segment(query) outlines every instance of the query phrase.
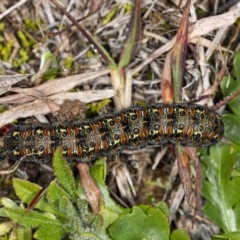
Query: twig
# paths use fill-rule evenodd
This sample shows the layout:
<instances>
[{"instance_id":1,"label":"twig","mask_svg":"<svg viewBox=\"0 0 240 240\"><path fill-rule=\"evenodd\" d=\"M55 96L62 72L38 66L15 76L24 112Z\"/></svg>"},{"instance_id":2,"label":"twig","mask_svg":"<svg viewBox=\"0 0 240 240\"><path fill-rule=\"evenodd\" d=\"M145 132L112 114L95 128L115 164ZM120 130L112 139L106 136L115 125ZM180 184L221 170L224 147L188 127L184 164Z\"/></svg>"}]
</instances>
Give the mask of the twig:
<instances>
[{"instance_id":1,"label":"twig","mask_svg":"<svg viewBox=\"0 0 240 240\"><path fill-rule=\"evenodd\" d=\"M21 1L17 3L11 7L9 8L0 15L0 20L10 13L11 12L17 8L22 5L29 0L21 0Z\"/></svg>"}]
</instances>

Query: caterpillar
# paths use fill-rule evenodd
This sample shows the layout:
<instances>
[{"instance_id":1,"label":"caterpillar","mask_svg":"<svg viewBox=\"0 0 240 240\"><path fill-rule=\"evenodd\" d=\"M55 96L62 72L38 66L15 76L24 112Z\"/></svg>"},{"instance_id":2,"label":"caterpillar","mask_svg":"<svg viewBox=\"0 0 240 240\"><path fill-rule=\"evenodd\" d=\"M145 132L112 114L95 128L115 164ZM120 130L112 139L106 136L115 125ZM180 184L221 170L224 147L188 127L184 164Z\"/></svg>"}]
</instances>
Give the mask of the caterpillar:
<instances>
[{"instance_id":1,"label":"caterpillar","mask_svg":"<svg viewBox=\"0 0 240 240\"><path fill-rule=\"evenodd\" d=\"M53 154L57 147L61 148L62 155L69 161L86 162L92 161L102 155L115 155L121 152L124 148L131 149L143 148L148 145L161 145L169 143L195 147L198 146L210 146L219 142L224 132L224 125L219 115L214 111L204 106L197 105L177 104L160 104L162 103L141 107L134 107L125 109L117 113L96 118L97 119L62 123L44 124L20 125L13 128L7 135L4 140L4 147L9 158L16 161L24 157L24 161L33 162L47 162L51 160Z\"/></svg>"}]
</instances>

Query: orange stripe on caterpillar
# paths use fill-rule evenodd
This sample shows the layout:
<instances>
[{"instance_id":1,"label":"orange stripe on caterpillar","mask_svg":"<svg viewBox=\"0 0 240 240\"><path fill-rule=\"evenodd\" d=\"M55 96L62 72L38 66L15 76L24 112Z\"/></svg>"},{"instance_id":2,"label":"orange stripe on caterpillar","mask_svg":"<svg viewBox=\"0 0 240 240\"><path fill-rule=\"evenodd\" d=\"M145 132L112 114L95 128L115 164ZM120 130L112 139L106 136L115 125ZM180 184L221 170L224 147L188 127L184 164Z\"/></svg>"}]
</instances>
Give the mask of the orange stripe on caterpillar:
<instances>
[{"instance_id":1,"label":"orange stripe on caterpillar","mask_svg":"<svg viewBox=\"0 0 240 240\"><path fill-rule=\"evenodd\" d=\"M222 137L224 130L224 125L219 115L214 111L204 106L197 105L177 104L156 104L143 107L138 107L128 108L114 114L99 117L92 120L78 121L62 123L25 125L20 125L13 128L6 136L4 142L6 152L10 159L17 161L24 156L24 161L39 162L43 162L50 161L56 148L60 147L63 155L68 161L89 162L103 155L116 155L125 148L132 149L136 149L144 147L148 145L161 145L170 143L196 147L197 146L210 146L218 143Z\"/></svg>"}]
</instances>

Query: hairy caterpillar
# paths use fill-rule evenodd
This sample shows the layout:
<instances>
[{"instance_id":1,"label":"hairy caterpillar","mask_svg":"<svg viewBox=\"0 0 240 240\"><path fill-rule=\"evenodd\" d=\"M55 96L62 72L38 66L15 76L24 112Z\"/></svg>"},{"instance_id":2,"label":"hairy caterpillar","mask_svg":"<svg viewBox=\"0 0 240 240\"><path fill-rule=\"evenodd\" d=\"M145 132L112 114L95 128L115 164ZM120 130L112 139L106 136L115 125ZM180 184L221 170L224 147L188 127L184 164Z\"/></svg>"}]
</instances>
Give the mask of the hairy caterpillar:
<instances>
[{"instance_id":1,"label":"hairy caterpillar","mask_svg":"<svg viewBox=\"0 0 240 240\"><path fill-rule=\"evenodd\" d=\"M17 126L12 129L5 138L4 143L6 152L10 159L14 160L18 160L23 157L25 161L37 162L50 161L56 148L60 147L63 155L69 161L88 162L102 155L114 155L120 153L124 148L133 149L141 148L150 145L160 145L168 143L179 144L189 146L208 146L213 145L219 142L224 132L224 125L219 115L206 107L198 105L176 104L156 104L145 107L135 107L125 109L115 114L99 117L93 120L78 121L62 123L44 124L22 125Z\"/></svg>"}]
</instances>

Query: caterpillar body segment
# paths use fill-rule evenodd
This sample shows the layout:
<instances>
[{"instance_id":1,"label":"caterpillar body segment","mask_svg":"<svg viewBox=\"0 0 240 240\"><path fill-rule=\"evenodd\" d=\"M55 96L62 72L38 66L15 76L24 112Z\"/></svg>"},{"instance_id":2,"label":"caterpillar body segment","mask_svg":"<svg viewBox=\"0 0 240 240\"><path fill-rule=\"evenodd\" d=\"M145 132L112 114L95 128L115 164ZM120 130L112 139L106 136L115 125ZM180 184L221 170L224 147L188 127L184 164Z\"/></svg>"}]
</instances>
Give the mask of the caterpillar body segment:
<instances>
[{"instance_id":1,"label":"caterpillar body segment","mask_svg":"<svg viewBox=\"0 0 240 240\"><path fill-rule=\"evenodd\" d=\"M138 107L128 108L114 114L99 117L92 120L78 121L62 123L44 124L20 125L13 128L6 136L4 142L5 149L9 158L16 161L24 157L24 161L35 162L44 162L51 161L54 151L60 146L63 155L68 161L89 162L103 155L113 155L117 154L126 148L131 149L136 149L144 147L148 145L161 145L170 143L196 147L199 146L210 146L218 143L222 137L224 132L224 125L219 115L214 111L204 106L199 105L177 104L156 104L143 107Z\"/></svg>"}]
</instances>

